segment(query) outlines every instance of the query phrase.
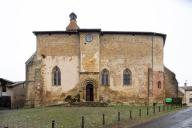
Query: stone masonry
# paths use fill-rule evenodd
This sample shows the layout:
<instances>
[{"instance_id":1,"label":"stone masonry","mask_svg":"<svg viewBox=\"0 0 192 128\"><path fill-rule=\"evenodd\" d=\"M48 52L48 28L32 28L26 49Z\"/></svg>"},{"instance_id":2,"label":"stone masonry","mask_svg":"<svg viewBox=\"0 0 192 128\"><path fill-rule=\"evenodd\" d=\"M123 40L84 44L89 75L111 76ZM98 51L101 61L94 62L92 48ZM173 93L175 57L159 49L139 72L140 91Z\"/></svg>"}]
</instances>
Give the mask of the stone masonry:
<instances>
[{"instance_id":1,"label":"stone masonry","mask_svg":"<svg viewBox=\"0 0 192 128\"><path fill-rule=\"evenodd\" d=\"M26 62L26 80L28 84L27 101L27 105L37 106L63 103L66 97L80 95L80 102L86 102L86 97L89 95L93 95L92 99L96 102L132 103L163 103L166 96L166 89L172 90L173 89L177 90L177 86L173 85L167 89L165 79L170 74L165 72L163 61L163 51L166 35L164 34L149 32L100 31L102 29L80 29L76 23L77 16L73 13L70 16L70 23L67 27L66 31L42 31L34 32L37 39L36 43L37 47L35 54ZM53 86L52 71L55 66L59 67L61 74L61 86ZM123 85L123 71L128 68L131 72L131 85ZM109 72L109 85L102 85L101 82L103 69L107 69ZM87 89L88 85L92 85L91 92ZM176 94L172 95L176 97Z\"/></svg>"}]
</instances>

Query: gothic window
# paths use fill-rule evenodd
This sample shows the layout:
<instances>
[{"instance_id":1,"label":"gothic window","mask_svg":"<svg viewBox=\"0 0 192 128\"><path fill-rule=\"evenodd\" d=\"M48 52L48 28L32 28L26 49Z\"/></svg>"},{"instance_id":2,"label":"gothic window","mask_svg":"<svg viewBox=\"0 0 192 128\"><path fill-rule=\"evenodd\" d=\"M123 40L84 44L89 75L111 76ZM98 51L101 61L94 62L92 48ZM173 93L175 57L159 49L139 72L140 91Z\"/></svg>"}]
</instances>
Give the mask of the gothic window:
<instances>
[{"instance_id":1,"label":"gothic window","mask_svg":"<svg viewBox=\"0 0 192 128\"><path fill-rule=\"evenodd\" d=\"M109 85L109 71L107 69L103 69L101 77L101 81L102 85Z\"/></svg>"},{"instance_id":2,"label":"gothic window","mask_svg":"<svg viewBox=\"0 0 192 128\"><path fill-rule=\"evenodd\" d=\"M123 85L131 85L131 73L129 69L125 69L123 73Z\"/></svg>"},{"instance_id":3,"label":"gothic window","mask_svg":"<svg viewBox=\"0 0 192 128\"><path fill-rule=\"evenodd\" d=\"M53 69L52 73L53 79L53 84L54 86L58 86L61 85L61 73L59 67L55 66Z\"/></svg>"},{"instance_id":4,"label":"gothic window","mask_svg":"<svg viewBox=\"0 0 192 128\"><path fill-rule=\"evenodd\" d=\"M158 88L161 89L161 81L158 81Z\"/></svg>"}]
</instances>

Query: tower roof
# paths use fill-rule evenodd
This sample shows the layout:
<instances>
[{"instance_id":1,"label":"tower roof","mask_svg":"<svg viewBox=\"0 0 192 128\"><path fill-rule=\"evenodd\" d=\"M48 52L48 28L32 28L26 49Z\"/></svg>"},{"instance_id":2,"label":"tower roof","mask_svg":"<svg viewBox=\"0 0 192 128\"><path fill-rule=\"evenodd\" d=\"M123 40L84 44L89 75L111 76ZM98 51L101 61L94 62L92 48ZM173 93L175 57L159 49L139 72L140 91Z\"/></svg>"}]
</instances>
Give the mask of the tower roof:
<instances>
[{"instance_id":1,"label":"tower roof","mask_svg":"<svg viewBox=\"0 0 192 128\"><path fill-rule=\"evenodd\" d=\"M80 28L79 27L77 24L77 20L76 22L77 16L73 11L69 16L70 20L70 22L68 26L66 27L66 31L76 31Z\"/></svg>"}]
</instances>

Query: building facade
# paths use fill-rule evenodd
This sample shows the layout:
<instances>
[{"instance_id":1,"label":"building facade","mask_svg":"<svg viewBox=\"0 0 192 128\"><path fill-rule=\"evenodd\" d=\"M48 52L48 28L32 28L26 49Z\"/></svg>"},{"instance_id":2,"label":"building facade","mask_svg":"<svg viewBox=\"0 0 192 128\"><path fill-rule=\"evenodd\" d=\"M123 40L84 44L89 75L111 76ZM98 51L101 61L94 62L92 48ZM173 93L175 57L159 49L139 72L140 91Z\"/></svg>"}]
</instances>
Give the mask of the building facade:
<instances>
[{"instance_id":1,"label":"building facade","mask_svg":"<svg viewBox=\"0 0 192 128\"><path fill-rule=\"evenodd\" d=\"M183 98L183 104L186 104L188 106L192 106L192 86L187 86L186 82L185 84L186 85L179 88L179 89L182 93L183 94L184 94L182 98Z\"/></svg>"},{"instance_id":2,"label":"building facade","mask_svg":"<svg viewBox=\"0 0 192 128\"><path fill-rule=\"evenodd\" d=\"M26 95L26 91L25 84L22 80L22 82L14 82L1 78L0 79L0 107L13 108L19 107L23 107L25 103L26 96L24 95Z\"/></svg>"},{"instance_id":3,"label":"building facade","mask_svg":"<svg viewBox=\"0 0 192 128\"><path fill-rule=\"evenodd\" d=\"M141 103L163 103L165 96L165 77L163 59L163 52L166 36L165 34L150 32L136 32L114 31L103 31L100 29L79 29L76 19L77 17L74 13L70 13L70 22L65 31L39 31L33 32L36 36L36 42L37 48L35 53L29 59L26 63L26 82L28 86L27 93L27 104L36 106L41 105L57 104L64 102L65 98L69 96L75 97L79 97L81 102L91 101L98 102L110 102Z\"/></svg>"}]
</instances>

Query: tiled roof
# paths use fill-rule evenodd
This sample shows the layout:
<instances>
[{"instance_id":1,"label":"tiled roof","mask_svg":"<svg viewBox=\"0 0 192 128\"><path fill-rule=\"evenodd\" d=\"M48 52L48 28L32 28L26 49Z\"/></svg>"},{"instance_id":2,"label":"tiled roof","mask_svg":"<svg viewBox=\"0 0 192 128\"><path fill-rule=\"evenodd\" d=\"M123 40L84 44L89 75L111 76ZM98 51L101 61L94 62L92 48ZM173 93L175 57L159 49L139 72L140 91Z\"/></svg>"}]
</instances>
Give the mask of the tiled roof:
<instances>
[{"instance_id":1,"label":"tiled roof","mask_svg":"<svg viewBox=\"0 0 192 128\"><path fill-rule=\"evenodd\" d=\"M11 81L3 78L0 78L0 81L4 81L10 83L15 83Z\"/></svg>"},{"instance_id":2,"label":"tiled roof","mask_svg":"<svg viewBox=\"0 0 192 128\"><path fill-rule=\"evenodd\" d=\"M16 82L12 84L7 85L7 87L12 87L20 85L25 83L25 81L18 81L20 82Z\"/></svg>"},{"instance_id":3,"label":"tiled roof","mask_svg":"<svg viewBox=\"0 0 192 128\"><path fill-rule=\"evenodd\" d=\"M179 87L185 90L186 91L192 91L192 86L182 86L184 87Z\"/></svg>"},{"instance_id":4,"label":"tiled roof","mask_svg":"<svg viewBox=\"0 0 192 128\"><path fill-rule=\"evenodd\" d=\"M32 61L34 58L36 54L36 52L24 63L27 65L31 62L32 62Z\"/></svg>"}]
</instances>

